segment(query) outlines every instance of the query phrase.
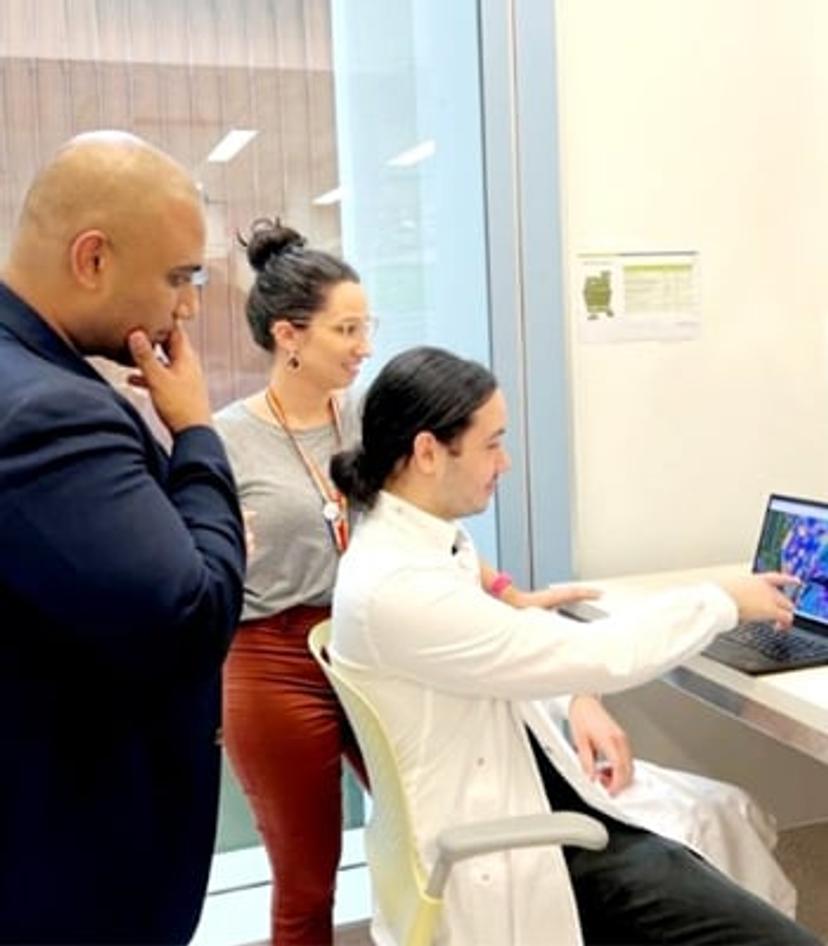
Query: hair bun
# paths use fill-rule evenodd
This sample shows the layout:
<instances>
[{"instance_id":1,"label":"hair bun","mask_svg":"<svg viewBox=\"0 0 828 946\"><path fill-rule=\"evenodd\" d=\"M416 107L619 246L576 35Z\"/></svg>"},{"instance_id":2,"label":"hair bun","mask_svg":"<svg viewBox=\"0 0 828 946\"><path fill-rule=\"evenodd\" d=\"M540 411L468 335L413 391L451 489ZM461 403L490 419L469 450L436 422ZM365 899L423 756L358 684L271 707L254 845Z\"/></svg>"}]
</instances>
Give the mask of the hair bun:
<instances>
[{"instance_id":1,"label":"hair bun","mask_svg":"<svg viewBox=\"0 0 828 946\"><path fill-rule=\"evenodd\" d=\"M295 247L303 247L306 242L305 238L295 230L282 224L279 218L272 220L268 218L258 218L251 223L249 234L246 239L239 235L239 242L245 247L248 260L252 268L257 271L262 271L271 257L280 255Z\"/></svg>"}]
</instances>

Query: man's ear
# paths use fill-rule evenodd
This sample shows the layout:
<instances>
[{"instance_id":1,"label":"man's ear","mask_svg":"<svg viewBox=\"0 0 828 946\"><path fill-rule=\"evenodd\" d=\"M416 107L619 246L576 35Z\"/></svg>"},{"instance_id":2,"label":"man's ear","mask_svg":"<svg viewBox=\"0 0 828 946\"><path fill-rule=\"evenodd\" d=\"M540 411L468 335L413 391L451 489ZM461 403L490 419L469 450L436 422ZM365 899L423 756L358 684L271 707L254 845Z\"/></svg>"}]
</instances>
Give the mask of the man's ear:
<instances>
[{"instance_id":1,"label":"man's ear","mask_svg":"<svg viewBox=\"0 0 828 946\"><path fill-rule=\"evenodd\" d=\"M109 262L109 245L107 237L101 230L88 230L78 234L70 245L69 260L72 275L79 284L88 290L97 290L102 284Z\"/></svg>"},{"instance_id":2,"label":"man's ear","mask_svg":"<svg viewBox=\"0 0 828 946\"><path fill-rule=\"evenodd\" d=\"M412 444L411 459L424 474L431 475L437 470L442 457L442 446L431 431L420 431L415 437Z\"/></svg>"}]
</instances>

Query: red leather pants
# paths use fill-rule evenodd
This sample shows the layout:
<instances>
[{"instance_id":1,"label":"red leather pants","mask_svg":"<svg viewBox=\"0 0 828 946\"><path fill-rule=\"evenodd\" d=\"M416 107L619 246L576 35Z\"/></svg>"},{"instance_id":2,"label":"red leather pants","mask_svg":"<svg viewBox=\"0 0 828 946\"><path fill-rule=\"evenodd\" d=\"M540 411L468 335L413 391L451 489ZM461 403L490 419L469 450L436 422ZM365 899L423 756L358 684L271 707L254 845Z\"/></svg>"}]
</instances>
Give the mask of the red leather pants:
<instances>
[{"instance_id":1,"label":"red leather pants","mask_svg":"<svg viewBox=\"0 0 828 946\"><path fill-rule=\"evenodd\" d=\"M236 635L224 668L223 734L226 751L251 806L268 853L274 877L272 909L272 940L280 946L331 946L333 898L342 834L341 761L344 754L366 785L364 770L351 730L331 688L307 648L308 630L329 615L329 609L299 606L266 619L244 622Z\"/></svg>"}]
</instances>

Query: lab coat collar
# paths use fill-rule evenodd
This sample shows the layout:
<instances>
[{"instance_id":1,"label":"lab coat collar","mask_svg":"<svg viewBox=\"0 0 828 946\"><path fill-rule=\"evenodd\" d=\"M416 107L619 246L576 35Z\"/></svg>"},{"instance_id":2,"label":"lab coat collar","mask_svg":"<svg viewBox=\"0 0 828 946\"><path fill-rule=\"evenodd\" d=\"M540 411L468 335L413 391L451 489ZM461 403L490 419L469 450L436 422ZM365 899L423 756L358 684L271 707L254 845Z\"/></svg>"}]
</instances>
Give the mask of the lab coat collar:
<instances>
[{"instance_id":1,"label":"lab coat collar","mask_svg":"<svg viewBox=\"0 0 828 946\"><path fill-rule=\"evenodd\" d=\"M414 544L424 549L443 552L449 557L462 545L467 543L468 539L464 529L455 520L444 520L399 497L384 490L379 495L370 516L394 523Z\"/></svg>"}]
</instances>

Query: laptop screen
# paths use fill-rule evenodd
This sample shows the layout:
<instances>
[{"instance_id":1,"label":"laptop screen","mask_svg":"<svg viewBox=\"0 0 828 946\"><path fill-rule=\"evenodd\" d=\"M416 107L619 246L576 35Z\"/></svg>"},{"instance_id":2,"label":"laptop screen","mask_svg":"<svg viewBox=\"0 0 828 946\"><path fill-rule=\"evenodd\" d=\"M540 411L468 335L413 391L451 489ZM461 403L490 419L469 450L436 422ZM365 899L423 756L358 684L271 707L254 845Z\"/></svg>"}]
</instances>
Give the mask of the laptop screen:
<instances>
[{"instance_id":1,"label":"laptop screen","mask_svg":"<svg viewBox=\"0 0 828 946\"><path fill-rule=\"evenodd\" d=\"M796 575L803 584L791 592L796 616L828 629L828 505L813 501L773 495L769 501L753 566L754 572L777 570Z\"/></svg>"}]
</instances>

